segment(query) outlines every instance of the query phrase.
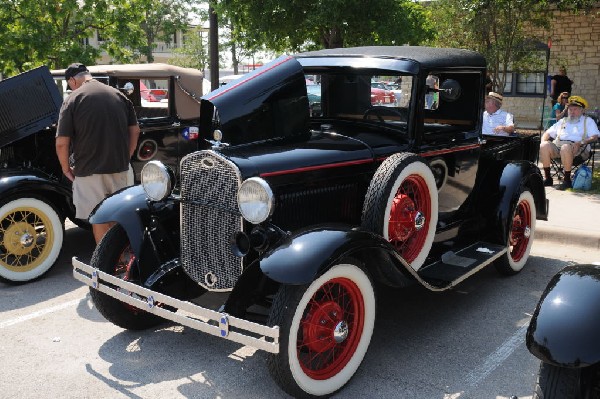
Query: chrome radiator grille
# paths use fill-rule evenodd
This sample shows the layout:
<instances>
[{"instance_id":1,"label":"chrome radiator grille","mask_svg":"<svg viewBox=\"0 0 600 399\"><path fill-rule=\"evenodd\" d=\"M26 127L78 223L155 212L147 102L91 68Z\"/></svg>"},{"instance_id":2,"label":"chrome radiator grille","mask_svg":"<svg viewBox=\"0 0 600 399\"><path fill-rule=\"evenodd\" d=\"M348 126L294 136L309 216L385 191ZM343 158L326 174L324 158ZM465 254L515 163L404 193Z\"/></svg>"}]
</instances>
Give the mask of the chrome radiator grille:
<instances>
[{"instance_id":1,"label":"chrome radiator grille","mask_svg":"<svg viewBox=\"0 0 600 399\"><path fill-rule=\"evenodd\" d=\"M189 276L209 291L227 291L232 289L242 272L242 259L234 256L230 248L230 240L233 234L242 229L242 217L238 214L237 199L237 192L241 182L241 176L236 166L224 157L212 151L200 151L186 156L181 162L181 261L184 269Z\"/></svg>"}]
</instances>

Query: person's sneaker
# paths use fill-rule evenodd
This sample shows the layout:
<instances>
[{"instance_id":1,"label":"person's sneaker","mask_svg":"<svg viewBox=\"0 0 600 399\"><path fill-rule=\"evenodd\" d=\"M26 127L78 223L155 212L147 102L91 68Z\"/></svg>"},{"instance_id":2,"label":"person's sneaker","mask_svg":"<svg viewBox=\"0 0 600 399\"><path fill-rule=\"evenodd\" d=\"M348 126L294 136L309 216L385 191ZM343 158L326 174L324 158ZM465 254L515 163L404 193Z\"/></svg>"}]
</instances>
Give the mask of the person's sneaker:
<instances>
[{"instance_id":1,"label":"person's sneaker","mask_svg":"<svg viewBox=\"0 0 600 399\"><path fill-rule=\"evenodd\" d=\"M572 188L572 184L570 180L564 180L557 189L563 191L567 189Z\"/></svg>"},{"instance_id":2,"label":"person's sneaker","mask_svg":"<svg viewBox=\"0 0 600 399\"><path fill-rule=\"evenodd\" d=\"M553 185L553 181L552 177L549 177L544 179L543 184L545 186L551 186Z\"/></svg>"}]
</instances>

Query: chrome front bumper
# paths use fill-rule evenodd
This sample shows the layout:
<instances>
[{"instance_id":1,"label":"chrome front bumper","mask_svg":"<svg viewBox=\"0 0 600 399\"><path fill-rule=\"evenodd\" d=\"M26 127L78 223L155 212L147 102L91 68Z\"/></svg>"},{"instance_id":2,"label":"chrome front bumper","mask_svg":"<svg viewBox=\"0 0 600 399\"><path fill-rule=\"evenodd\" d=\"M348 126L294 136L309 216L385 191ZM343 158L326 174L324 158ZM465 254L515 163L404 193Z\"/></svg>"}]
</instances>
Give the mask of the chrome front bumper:
<instances>
[{"instance_id":1,"label":"chrome front bumper","mask_svg":"<svg viewBox=\"0 0 600 399\"><path fill-rule=\"evenodd\" d=\"M279 353L279 327L270 327L238 318L196 305L190 302L182 301L117 278L101 271L97 270L73 257L72 261L74 278L91 287L120 301L174 322L209 334L272 353ZM123 291L116 290L106 285L106 283L123 289ZM173 310L155 305L159 303L173 308Z\"/></svg>"}]
</instances>

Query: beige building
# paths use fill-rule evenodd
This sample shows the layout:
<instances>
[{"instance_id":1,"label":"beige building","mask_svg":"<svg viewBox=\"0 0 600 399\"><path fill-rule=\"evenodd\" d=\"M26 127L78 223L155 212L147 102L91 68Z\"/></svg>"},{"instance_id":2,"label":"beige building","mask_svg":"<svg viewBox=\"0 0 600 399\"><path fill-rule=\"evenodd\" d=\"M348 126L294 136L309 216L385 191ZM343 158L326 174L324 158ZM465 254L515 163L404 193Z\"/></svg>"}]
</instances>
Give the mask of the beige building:
<instances>
[{"instance_id":1,"label":"beige building","mask_svg":"<svg viewBox=\"0 0 600 399\"><path fill-rule=\"evenodd\" d=\"M557 74L559 65L564 64L567 68L567 75L573 82L572 94L582 95L588 102L591 110L600 106L600 24L598 18L600 14L600 6L587 13L575 14L563 11L554 11L550 30L543 35L551 39L551 44L548 75ZM538 94L522 95L514 88L512 93L506 93L503 108L514 114L517 127L539 128L543 105L549 109L551 105L549 97Z\"/></svg>"}]
</instances>

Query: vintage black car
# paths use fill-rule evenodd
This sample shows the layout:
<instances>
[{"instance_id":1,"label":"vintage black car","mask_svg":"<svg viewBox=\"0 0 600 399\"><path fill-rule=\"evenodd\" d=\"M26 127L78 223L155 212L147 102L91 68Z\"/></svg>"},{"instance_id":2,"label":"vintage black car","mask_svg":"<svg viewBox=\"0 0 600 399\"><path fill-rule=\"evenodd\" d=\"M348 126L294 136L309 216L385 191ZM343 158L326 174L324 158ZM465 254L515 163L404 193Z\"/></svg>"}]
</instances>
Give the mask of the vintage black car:
<instances>
[{"instance_id":1,"label":"vintage black car","mask_svg":"<svg viewBox=\"0 0 600 399\"><path fill-rule=\"evenodd\" d=\"M168 319L202 331L269 352L267 363L273 379L292 396L327 396L342 388L357 370L369 346L375 323L375 281L397 288L416 283L432 291L448 290L492 262L501 274L517 274L526 264L534 237L536 219L547 219L548 207L541 175L533 162L539 143L538 136L482 137L481 126L487 61L479 54L468 50L407 47L343 48L284 56L203 97L201 105L200 134L211 147L185 156L179 165L180 192L172 193L175 174L159 162L149 162L142 172L142 184L106 198L90 219L95 222L117 222L95 250L90 266L73 258L74 276L92 287L90 293L98 310L110 321L126 329L147 328ZM402 98L384 106L371 103L371 81L397 81L402 80ZM321 87L319 113L311 112L306 85L308 81ZM433 92L438 100L426 110L425 94ZM439 80L439 89L425 85L428 74ZM216 308L198 303L210 303L226 294L226 299Z\"/></svg>"},{"instance_id":2,"label":"vintage black car","mask_svg":"<svg viewBox=\"0 0 600 399\"><path fill-rule=\"evenodd\" d=\"M75 219L70 181L63 176L55 151L55 127L63 96L69 95L63 77L64 71L51 71L42 67L2 81L0 87L0 279L7 282L26 282L39 277L51 268L58 257L63 244L64 220L68 218L81 226L86 226L88 222ZM135 103L141 128L141 133L136 152L131 161L134 171L138 177L144 164L149 160L157 159L176 168L183 155L197 150L199 102L202 92L203 77L199 70L162 65L147 65L93 66L89 68L96 79L125 91ZM159 87L150 98L151 88L142 93L144 82Z\"/></svg>"},{"instance_id":3,"label":"vintage black car","mask_svg":"<svg viewBox=\"0 0 600 399\"><path fill-rule=\"evenodd\" d=\"M600 321L598 314L600 303L600 265L587 264L567 266L553 277L547 286L535 310L526 335L526 343L529 351L541 361L533 399L549 398L600 399Z\"/></svg>"}]
</instances>

